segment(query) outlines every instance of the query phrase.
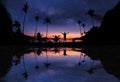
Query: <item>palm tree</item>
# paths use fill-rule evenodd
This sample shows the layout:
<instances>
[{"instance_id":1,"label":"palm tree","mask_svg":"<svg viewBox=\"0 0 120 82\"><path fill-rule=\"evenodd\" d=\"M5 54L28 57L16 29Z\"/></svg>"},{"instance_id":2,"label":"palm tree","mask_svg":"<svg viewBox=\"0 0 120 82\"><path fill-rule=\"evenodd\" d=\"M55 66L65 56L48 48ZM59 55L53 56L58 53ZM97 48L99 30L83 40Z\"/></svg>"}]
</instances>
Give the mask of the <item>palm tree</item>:
<instances>
[{"instance_id":1,"label":"palm tree","mask_svg":"<svg viewBox=\"0 0 120 82\"><path fill-rule=\"evenodd\" d=\"M93 28L94 26L94 21L93 17L95 16L94 11L95 10L89 9L87 13L91 18Z\"/></svg>"},{"instance_id":2,"label":"palm tree","mask_svg":"<svg viewBox=\"0 0 120 82\"><path fill-rule=\"evenodd\" d=\"M36 38L40 44L42 41L42 36L43 36L39 31L36 36Z\"/></svg>"},{"instance_id":3,"label":"palm tree","mask_svg":"<svg viewBox=\"0 0 120 82\"><path fill-rule=\"evenodd\" d=\"M94 69L93 68L94 64L94 60L92 60L92 63L90 69L87 70L87 71L90 75L94 73Z\"/></svg>"},{"instance_id":4,"label":"palm tree","mask_svg":"<svg viewBox=\"0 0 120 82\"><path fill-rule=\"evenodd\" d=\"M87 25L83 24L81 26L83 27L84 33L85 34L86 34L85 27Z\"/></svg>"},{"instance_id":5,"label":"palm tree","mask_svg":"<svg viewBox=\"0 0 120 82\"><path fill-rule=\"evenodd\" d=\"M27 1L24 5L24 7L22 9L25 14L24 16L23 25L22 33L24 34L24 28L26 16L28 10L28 6Z\"/></svg>"},{"instance_id":6,"label":"palm tree","mask_svg":"<svg viewBox=\"0 0 120 82\"><path fill-rule=\"evenodd\" d=\"M12 29L17 33L21 33L21 28L20 30L21 25L19 21L15 20L15 23L13 25L14 28Z\"/></svg>"},{"instance_id":7,"label":"palm tree","mask_svg":"<svg viewBox=\"0 0 120 82\"><path fill-rule=\"evenodd\" d=\"M26 80L28 78L28 74L25 63L24 54L23 56L23 62L24 72L22 74Z\"/></svg>"},{"instance_id":8,"label":"palm tree","mask_svg":"<svg viewBox=\"0 0 120 82\"><path fill-rule=\"evenodd\" d=\"M46 62L44 64L47 69L51 64L48 60L47 48L46 51Z\"/></svg>"},{"instance_id":9,"label":"palm tree","mask_svg":"<svg viewBox=\"0 0 120 82\"><path fill-rule=\"evenodd\" d=\"M48 17L44 19L44 20L46 24L46 41L47 43L48 33L48 24L52 23L51 22L50 18Z\"/></svg>"},{"instance_id":10,"label":"palm tree","mask_svg":"<svg viewBox=\"0 0 120 82\"><path fill-rule=\"evenodd\" d=\"M36 64L35 69L39 69L38 61L36 53L34 53L35 57Z\"/></svg>"},{"instance_id":11,"label":"palm tree","mask_svg":"<svg viewBox=\"0 0 120 82\"><path fill-rule=\"evenodd\" d=\"M80 55L78 64L80 67L81 63L81 53Z\"/></svg>"},{"instance_id":12,"label":"palm tree","mask_svg":"<svg viewBox=\"0 0 120 82\"><path fill-rule=\"evenodd\" d=\"M38 24L39 16L35 16L36 24L36 26L34 36L35 37L37 32Z\"/></svg>"},{"instance_id":13,"label":"palm tree","mask_svg":"<svg viewBox=\"0 0 120 82\"><path fill-rule=\"evenodd\" d=\"M54 38L53 39L56 44L60 39L60 35L53 35Z\"/></svg>"},{"instance_id":14,"label":"palm tree","mask_svg":"<svg viewBox=\"0 0 120 82\"><path fill-rule=\"evenodd\" d=\"M80 23L81 25L81 20L78 20L77 22L79 26L80 33L80 37L82 33Z\"/></svg>"}]
</instances>

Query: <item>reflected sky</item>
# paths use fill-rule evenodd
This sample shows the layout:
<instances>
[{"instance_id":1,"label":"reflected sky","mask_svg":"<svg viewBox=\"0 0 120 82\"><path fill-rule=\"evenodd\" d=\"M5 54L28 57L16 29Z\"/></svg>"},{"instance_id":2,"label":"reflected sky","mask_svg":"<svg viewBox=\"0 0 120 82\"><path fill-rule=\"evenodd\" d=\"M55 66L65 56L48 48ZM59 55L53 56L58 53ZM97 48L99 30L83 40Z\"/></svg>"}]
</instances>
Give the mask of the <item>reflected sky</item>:
<instances>
[{"instance_id":1,"label":"reflected sky","mask_svg":"<svg viewBox=\"0 0 120 82\"><path fill-rule=\"evenodd\" d=\"M55 53L55 50L57 48L51 48L43 49L43 50L40 55L37 55L36 51L37 47L35 50L35 52L31 52L26 54L20 58L21 63L17 65L14 65L14 61L12 67L6 76L6 77L3 78L3 82L107 82L120 82L114 76L107 73L103 68L100 61L98 60L93 60L84 53L80 51L82 50L79 48L71 49L73 48L61 48L57 50L59 52ZM28 76L27 79L24 78L23 73L24 73L26 72ZM36 69L36 65L38 65L39 68ZM50 64L47 68L46 64ZM67 54L68 55L63 55L63 54ZM15 59L14 57L13 60Z\"/></svg>"}]
</instances>

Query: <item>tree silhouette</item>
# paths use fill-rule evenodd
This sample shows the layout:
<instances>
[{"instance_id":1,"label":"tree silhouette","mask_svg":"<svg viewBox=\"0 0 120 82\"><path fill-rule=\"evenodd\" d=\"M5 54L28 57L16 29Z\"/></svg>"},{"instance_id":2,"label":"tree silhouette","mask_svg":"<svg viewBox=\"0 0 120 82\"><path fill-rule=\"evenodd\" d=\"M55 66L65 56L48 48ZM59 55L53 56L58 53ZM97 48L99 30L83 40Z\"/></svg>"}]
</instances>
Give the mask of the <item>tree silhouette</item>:
<instances>
[{"instance_id":1,"label":"tree silhouette","mask_svg":"<svg viewBox=\"0 0 120 82\"><path fill-rule=\"evenodd\" d=\"M37 56L38 55L34 52L36 64L35 69L39 69L38 61Z\"/></svg>"},{"instance_id":2,"label":"tree silhouette","mask_svg":"<svg viewBox=\"0 0 120 82\"><path fill-rule=\"evenodd\" d=\"M95 15L94 12L94 10L90 9L87 11L87 13L91 18L93 28L94 26L94 19L93 19Z\"/></svg>"},{"instance_id":3,"label":"tree silhouette","mask_svg":"<svg viewBox=\"0 0 120 82\"><path fill-rule=\"evenodd\" d=\"M53 35L53 40L55 43L59 43L58 42L60 39L60 35Z\"/></svg>"},{"instance_id":4,"label":"tree silhouette","mask_svg":"<svg viewBox=\"0 0 120 82\"><path fill-rule=\"evenodd\" d=\"M63 35L64 42L66 42L67 36L67 34L70 32L64 32L62 33Z\"/></svg>"},{"instance_id":5,"label":"tree silhouette","mask_svg":"<svg viewBox=\"0 0 120 82\"><path fill-rule=\"evenodd\" d=\"M52 23L51 22L50 18L48 17L44 19L46 26L46 41L47 43L48 35L48 24Z\"/></svg>"},{"instance_id":6,"label":"tree silhouette","mask_svg":"<svg viewBox=\"0 0 120 82\"><path fill-rule=\"evenodd\" d=\"M40 44L42 40L42 35L39 31L37 34L37 37L36 37L39 42Z\"/></svg>"},{"instance_id":7,"label":"tree silhouette","mask_svg":"<svg viewBox=\"0 0 120 82\"><path fill-rule=\"evenodd\" d=\"M46 51L46 62L44 64L47 69L51 64L48 60L47 48Z\"/></svg>"},{"instance_id":8,"label":"tree silhouette","mask_svg":"<svg viewBox=\"0 0 120 82\"><path fill-rule=\"evenodd\" d=\"M38 24L39 16L35 16L36 24L34 36L35 37L37 32Z\"/></svg>"},{"instance_id":9,"label":"tree silhouette","mask_svg":"<svg viewBox=\"0 0 120 82\"><path fill-rule=\"evenodd\" d=\"M81 58L82 54L80 54L78 65L80 66L81 64Z\"/></svg>"},{"instance_id":10,"label":"tree silhouette","mask_svg":"<svg viewBox=\"0 0 120 82\"><path fill-rule=\"evenodd\" d=\"M94 73L94 67L93 69L94 64L94 60L92 60L92 63L90 69L86 71L90 74L90 75Z\"/></svg>"},{"instance_id":11,"label":"tree silhouette","mask_svg":"<svg viewBox=\"0 0 120 82\"><path fill-rule=\"evenodd\" d=\"M52 50L56 53L54 54L56 54L60 52L60 49L56 47Z\"/></svg>"},{"instance_id":12,"label":"tree silhouette","mask_svg":"<svg viewBox=\"0 0 120 82\"><path fill-rule=\"evenodd\" d=\"M25 14L24 16L23 23L23 27L22 32L24 35L24 29L25 25L26 15L28 11L28 6L27 1L24 5L24 7L22 9Z\"/></svg>"},{"instance_id":13,"label":"tree silhouette","mask_svg":"<svg viewBox=\"0 0 120 82\"><path fill-rule=\"evenodd\" d=\"M20 22L16 20L15 19L15 23L13 25L14 28L12 29L17 33L21 33L21 27L20 29L21 25Z\"/></svg>"},{"instance_id":14,"label":"tree silhouette","mask_svg":"<svg viewBox=\"0 0 120 82\"><path fill-rule=\"evenodd\" d=\"M78 20L77 22L79 26L80 33L80 37L82 35L81 24L81 20Z\"/></svg>"},{"instance_id":15,"label":"tree silhouette","mask_svg":"<svg viewBox=\"0 0 120 82\"><path fill-rule=\"evenodd\" d=\"M23 62L24 72L22 73L23 77L27 80L28 76L28 74L25 63L24 54L23 56Z\"/></svg>"},{"instance_id":16,"label":"tree silhouette","mask_svg":"<svg viewBox=\"0 0 120 82\"><path fill-rule=\"evenodd\" d=\"M86 34L85 27L87 25L83 24L81 25L83 28L84 34Z\"/></svg>"}]
</instances>

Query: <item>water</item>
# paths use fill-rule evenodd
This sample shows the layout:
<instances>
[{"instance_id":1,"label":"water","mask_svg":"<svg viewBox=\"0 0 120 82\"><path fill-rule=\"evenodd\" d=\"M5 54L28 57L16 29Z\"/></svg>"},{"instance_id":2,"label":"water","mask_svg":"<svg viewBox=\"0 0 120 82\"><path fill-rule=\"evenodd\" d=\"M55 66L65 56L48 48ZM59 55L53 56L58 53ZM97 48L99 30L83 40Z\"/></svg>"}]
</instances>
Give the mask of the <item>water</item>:
<instances>
[{"instance_id":1,"label":"water","mask_svg":"<svg viewBox=\"0 0 120 82\"><path fill-rule=\"evenodd\" d=\"M8 66L9 68L6 73L2 78L1 76L1 82L119 82L118 78L114 76L114 75L107 72L102 64L100 59L98 58L95 59L89 56L81 50L83 49L81 48L27 48L27 50L26 50L22 48L18 48L19 50L16 49L15 52L13 49L12 53L6 52L6 54L12 54L11 61L11 66ZM2 69L2 66L1 67Z\"/></svg>"}]
</instances>

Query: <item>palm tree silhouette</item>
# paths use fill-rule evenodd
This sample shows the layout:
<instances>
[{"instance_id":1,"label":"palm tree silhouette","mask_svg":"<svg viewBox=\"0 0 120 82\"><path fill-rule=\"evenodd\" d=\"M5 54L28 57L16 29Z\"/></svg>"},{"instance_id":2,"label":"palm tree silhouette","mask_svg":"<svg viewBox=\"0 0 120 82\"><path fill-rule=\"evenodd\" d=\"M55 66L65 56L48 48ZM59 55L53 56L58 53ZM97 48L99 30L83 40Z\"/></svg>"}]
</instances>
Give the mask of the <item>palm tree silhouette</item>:
<instances>
[{"instance_id":1,"label":"palm tree silhouette","mask_svg":"<svg viewBox=\"0 0 120 82\"><path fill-rule=\"evenodd\" d=\"M56 47L52 50L56 53L54 54L56 54L60 52L60 49Z\"/></svg>"},{"instance_id":2,"label":"palm tree silhouette","mask_svg":"<svg viewBox=\"0 0 120 82\"><path fill-rule=\"evenodd\" d=\"M80 67L81 63L81 53L80 55L78 64Z\"/></svg>"},{"instance_id":3,"label":"palm tree silhouette","mask_svg":"<svg viewBox=\"0 0 120 82\"><path fill-rule=\"evenodd\" d=\"M95 10L89 9L87 12L87 13L91 18L93 28L94 26L94 21L93 17L95 16L94 11Z\"/></svg>"},{"instance_id":4,"label":"palm tree silhouette","mask_svg":"<svg viewBox=\"0 0 120 82\"><path fill-rule=\"evenodd\" d=\"M38 61L36 53L34 52L36 64L35 68L38 69L39 69Z\"/></svg>"},{"instance_id":5,"label":"palm tree silhouette","mask_svg":"<svg viewBox=\"0 0 120 82\"><path fill-rule=\"evenodd\" d=\"M81 20L78 20L77 22L79 26L80 34L81 37L82 32L80 24L81 24Z\"/></svg>"},{"instance_id":6,"label":"palm tree silhouette","mask_svg":"<svg viewBox=\"0 0 120 82\"><path fill-rule=\"evenodd\" d=\"M40 44L42 41L42 36L43 36L39 31L36 36L36 38L39 42Z\"/></svg>"},{"instance_id":7,"label":"palm tree silhouette","mask_svg":"<svg viewBox=\"0 0 120 82\"><path fill-rule=\"evenodd\" d=\"M15 32L18 32L18 30L21 34L21 28L20 30L21 25L19 21L15 20L15 24L14 22L13 27L16 27L14 28Z\"/></svg>"},{"instance_id":8,"label":"palm tree silhouette","mask_svg":"<svg viewBox=\"0 0 120 82\"><path fill-rule=\"evenodd\" d=\"M47 43L48 35L48 24L52 23L51 22L50 18L48 17L44 19L44 20L46 24L46 41Z\"/></svg>"},{"instance_id":9,"label":"palm tree silhouette","mask_svg":"<svg viewBox=\"0 0 120 82\"><path fill-rule=\"evenodd\" d=\"M48 60L47 48L46 51L46 62L44 64L47 69L51 64Z\"/></svg>"},{"instance_id":10,"label":"palm tree silhouette","mask_svg":"<svg viewBox=\"0 0 120 82\"><path fill-rule=\"evenodd\" d=\"M28 10L28 6L27 1L24 5L24 7L22 9L25 14L24 16L23 23L23 27L22 32L24 35L24 28L26 16Z\"/></svg>"},{"instance_id":11,"label":"palm tree silhouette","mask_svg":"<svg viewBox=\"0 0 120 82\"><path fill-rule=\"evenodd\" d=\"M35 16L36 24L36 26L34 36L35 37L37 32L38 24L39 16Z\"/></svg>"},{"instance_id":12,"label":"palm tree silhouette","mask_svg":"<svg viewBox=\"0 0 120 82\"><path fill-rule=\"evenodd\" d=\"M59 43L58 42L60 39L60 35L53 35L53 39L55 43Z\"/></svg>"},{"instance_id":13,"label":"palm tree silhouette","mask_svg":"<svg viewBox=\"0 0 120 82\"><path fill-rule=\"evenodd\" d=\"M86 34L85 27L87 25L83 24L81 26L83 27L84 33L85 34Z\"/></svg>"},{"instance_id":14,"label":"palm tree silhouette","mask_svg":"<svg viewBox=\"0 0 120 82\"><path fill-rule=\"evenodd\" d=\"M92 60L92 63L90 69L86 71L90 74L90 75L94 73L94 67L93 69L94 64L94 60Z\"/></svg>"}]
</instances>

